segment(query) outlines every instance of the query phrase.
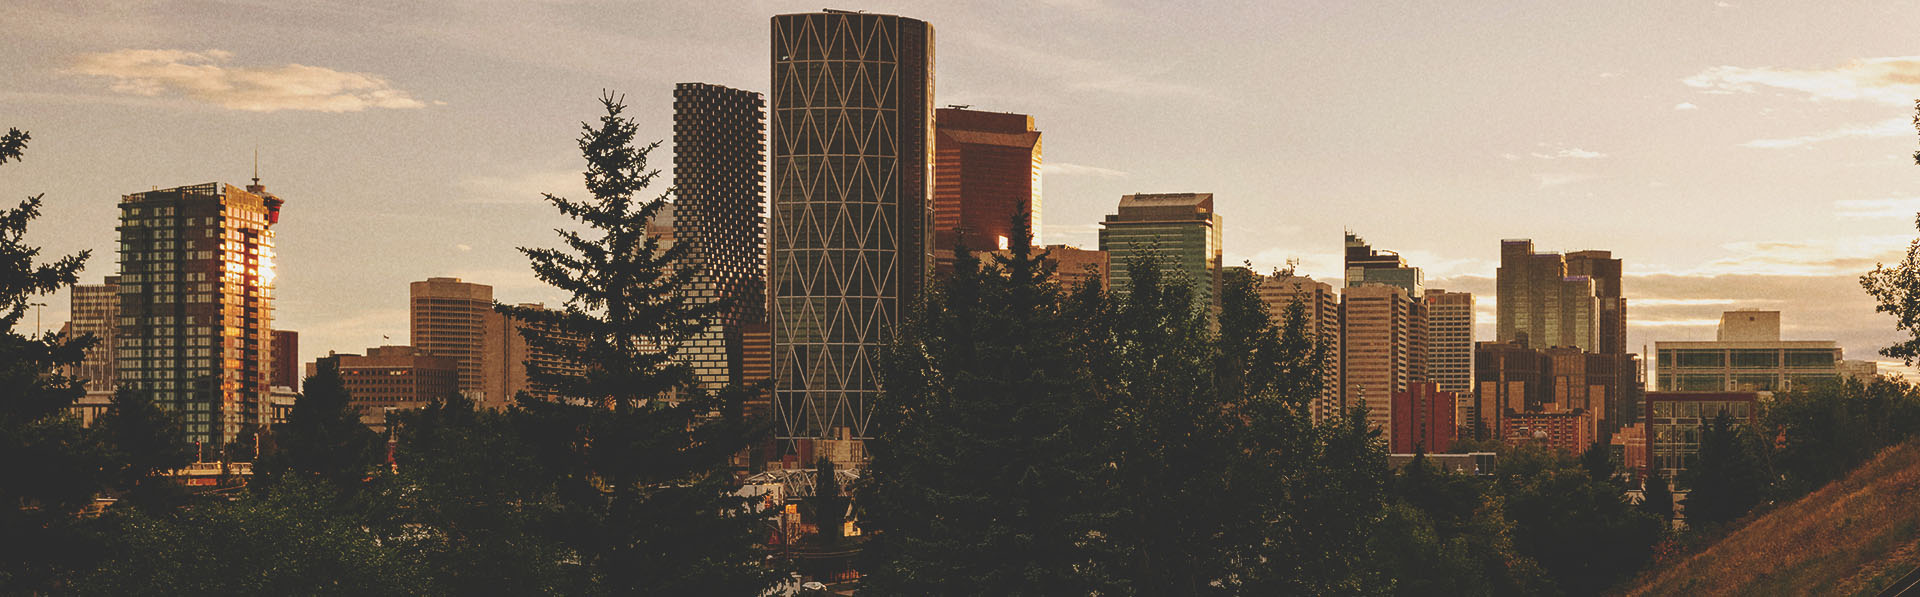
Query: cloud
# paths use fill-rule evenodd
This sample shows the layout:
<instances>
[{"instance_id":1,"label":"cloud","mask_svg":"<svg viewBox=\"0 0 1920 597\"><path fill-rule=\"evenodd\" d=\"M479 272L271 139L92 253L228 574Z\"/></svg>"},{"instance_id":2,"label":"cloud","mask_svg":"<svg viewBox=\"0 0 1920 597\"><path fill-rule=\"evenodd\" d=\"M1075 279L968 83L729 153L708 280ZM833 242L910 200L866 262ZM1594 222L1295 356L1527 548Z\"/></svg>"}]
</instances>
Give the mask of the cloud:
<instances>
[{"instance_id":1,"label":"cloud","mask_svg":"<svg viewBox=\"0 0 1920 597\"><path fill-rule=\"evenodd\" d=\"M1536 173L1532 176L1538 183L1540 188L1547 188L1566 185L1598 178L1597 175L1586 173Z\"/></svg>"},{"instance_id":2,"label":"cloud","mask_svg":"<svg viewBox=\"0 0 1920 597\"><path fill-rule=\"evenodd\" d=\"M1636 307L1682 307L1705 306L1728 306L1734 304L1737 300L1729 298L1662 298L1634 297L1631 304Z\"/></svg>"},{"instance_id":3,"label":"cloud","mask_svg":"<svg viewBox=\"0 0 1920 597\"><path fill-rule=\"evenodd\" d=\"M1910 219L1920 212L1920 197L1909 197L1907 198L1860 199L1834 201L1836 216L1841 218L1888 219Z\"/></svg>"},{"instance_id":4,"label":"cloud","mask_svg":"<svg viewBox=\"0 0 1920 597\"><path fill-rule=\"evenodd\" d=\"M1689 102L1683 102L1675 105L1673 109L1677 111L1697 110L1698 106Z\"/></svg>"},{"instance_id":5,"label":"cloud","mask_svg":"<svg viewBox=\"0 0 1920 597\"><path fill-rule=\"evenodd\" d=\"M1030 47L977 32L959 33L961 40L982 53L998 55L999 61L1027 69L1055 81L1068 90L1141 97L1176 97L1213 100L1223 99L1214 89L1175 80L1190 69L1149 64L1118 58L1089 58Z\"/></svg>"},{"instance_id":6,"label":"cloud","mask_svg":"<svg viewBox=\"0 0 1920 597\"><path fill-rule=\"evenodd\" d=\"M1101 178L1122 178L1128 176L1127 172L1107 168L1069 163L1042 163L1041 170L1044 175L1057 176L1089 176Z\"/></svg>"},{"instance_id":7,"label":"cloud","mask_svg":"<svg viewBox=\"0 0 1920 597\"><path fill-rule=\"evenodd\" d=\"M472 248L469 244L460 243L453 246L458 250L463 252L467 252L472 250Z\"/></svg>"},{"instance_id":8,"label":"cloud","mask_svg":"<svg viewBox=\"0 0 1920 597\"><path fill-rule=\"evenodd\" d=\"M1858 125L1845 127L1822 133L1786 138L1758 139L1742 143L1741 147L1769 149L1793 148L1826 141L1848 138L1866 138L1901 137L1912 133L1912 128L1909 120L1905 118L1894 118L1871 125Z\"/></svg>"},{"instance_id":9,"label":"cloud","mask_svg":"<svg viewBox=\"0 0 1920 597\"><path fill-rule=\"evenodd\" d=\"M372 74L340 71L322 67L293 64L270 67L229 66L233 54L219 50L201 51L125 49L111 52L83 54L67 69L67 73L111 79L110 90L124 94L149 97L179 97L228 109L261 112L288 110L331 112L355 112L373 108L406 109L425 107L425 103L392 86L384 79Z\"/></svg>"},{"instance_id":10,"label":"cloud","mask_svg":"<svg viewBox=\"0 0 1920 597\"><path fill-rule=\"evenodd\" d=\"M1698 277L1704 276L1749 275L1792 277L1843 276L1856 277L1874 267L1875 263L1897 259L1902 256L1911 238L1897 235L1860 235L1843 238L1790 241L1739 242L1721 246L1733 255L1716 259L1693 268L1677 269L1650 268L1636 270L1630 267L1627 276L1648 276L1671 275Z\"/></svg>"},{"instance_id":11,"label":"cloud","mask_svg":"<svg viewBox=\"0 0 1920 597\"><path fill-rule=\"evenodd\" d=\"M1549 160L1558 159L1594 159L1607 157L1607 154L1578 148L1566 148L1550 153L1531 153L1532 157Z\"/></svg>"},{"instance_id":12,"label":"cloud","mask_svg":"<svg viewBox=\"0 0 1920 597\"><path fill-rule=\"evenodd\" d=\"M1836 68L1821 70L1804 70L1726 66L1713 67L1682 81L1687 85L1711 93L1725 94L1757 92L1765 88L1803 93L1813 100L1864 101L1903 106L1910 105L1914 98L1920 97L1920 56L1860 59Z\"/></svg>"}]
</instances>

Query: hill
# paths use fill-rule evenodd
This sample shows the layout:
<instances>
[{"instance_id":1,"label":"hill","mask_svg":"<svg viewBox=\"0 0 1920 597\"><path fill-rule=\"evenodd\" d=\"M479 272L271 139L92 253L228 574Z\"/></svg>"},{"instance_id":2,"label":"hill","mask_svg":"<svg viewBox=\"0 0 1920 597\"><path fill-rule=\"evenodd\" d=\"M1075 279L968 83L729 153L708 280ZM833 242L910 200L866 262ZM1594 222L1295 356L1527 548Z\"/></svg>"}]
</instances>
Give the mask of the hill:
<instances>
[{"instance_id":1,"label":"hill","mask_svg":"<svg viewBox=\"0 0 1920 597\"><path fill-rule=\"evenodd\" d=\"M1870 595L1920 564L1920 444L1910 442L1886 449L1850 475L1796 501L1750 519L1716 543L1676 563L1641 576L1626 595L1777 595L1781 594Z\"/></svg>"}]
</instances>

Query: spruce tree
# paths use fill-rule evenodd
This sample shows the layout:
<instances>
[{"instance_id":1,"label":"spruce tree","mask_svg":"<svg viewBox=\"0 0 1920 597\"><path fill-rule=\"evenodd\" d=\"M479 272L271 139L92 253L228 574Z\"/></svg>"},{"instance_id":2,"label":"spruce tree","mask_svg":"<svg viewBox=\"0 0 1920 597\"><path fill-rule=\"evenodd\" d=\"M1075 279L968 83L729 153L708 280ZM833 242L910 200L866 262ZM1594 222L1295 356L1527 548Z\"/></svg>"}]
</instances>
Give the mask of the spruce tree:
<instances>
[{"instance_id":1,"label":"spruce tree","mask_svg":"<svg viewBox=\"0 0 1920 597\"><path fill-rule=\"evenodd\" d=\"M147 393L123 387L116 392L106 412L95 421L91 431L100 443L110 450L114 460L113 489L130 498L137 505L163 506L178 495L176 482L159 477L162 473L184 467L194 461L193 447L181 439L186 435L177 416L158 407Z\"/></svg>"},{"instance_id":2,"label":"spruce tree","mask_svg":"<svg viewBox=\"0 0 1920 597\"><path fill-rule=\"evenodd\" d=\"M1674 509L1674 502L1673 495L1669 481L1657 468L1649 473L1643 484L1643 498L1641 504L1641 511L1656 517L1664 524L1669 523L1673 517Z\"/></svg>"},{"instance_id":3,"label":"spruce tree","mask_svg":"<svg viewBox=\"0 0 1920 597\"><path fill-rule=\"evenodd\" d=\"M1100 327L1080 317L1090 311L1064 307L1043 256L1032 252L1026 228L1018 223L1010 254L983 264L963 247L955 251L955 269L891 345L883 370L883 396L870 427L879 431L867 445L872 458L856 498L867 539L862 590L885 594L977 594L1032 595L1087 594L1099 585L1089 544L1101 509L1095 475L1109 462L1103 453L1105 416L1097 389L1106 382L1091 373L1088 350L1104 344L1088 335ZM1097 282L1081 290L1098 296Z\"/></svg>"},{"instance_id":4,"label":"spruce tree","mask_svg":"<svg viewBox=\"0 0 1920 597\"><path fill-rule=\"evenodd\" d=\"M1689 491L1682 505L1687 523L1696 526L1712 526L1738 519L1763 501L1768 491L1768 475L1758 437L1745 425L1736 425L1730 415L1723 411L1702 427L1699 454L1681 476Z\"/></svg>"},{"instance_id":5,"label":"spruce tree","mask_svg":"<svg viewBox=\"0 0 1920 597\"><path fill-rule=\"evenodd\" d=\"M90 337L63 339L52 333L29 333L18 329L34 300L75 284L88 252L41 261L41 249L26 242L28 225L41 214L42 196L35 195L0 213L0 460L10 467L8 474L0 475L0 541L0 587L30 593L89 553L74 531L72 514L87 504L110 480L106 472L112 463L66 410L85 393L82 381L60 374L61 368L79 364L85 350L96 342ZM12 128L0 138L0 166L22 158L31 136Z\"/></svg>"},{"instance_id":6,"label":"spruce tree","mask_svg":"<svg viewBox=\"0 0 1920 597\"><path fill-rule=\"evenodd\" d=\"M270 486L289 476L322 480L348 495L361 488L380 460L380 437L362 424L338 370L337 359L321 359L315 375L307 377L303 383L304 392L297 396L287 421L274 427L257 463L256 479L263 487Z\"/></svg>"},{"instance_id":7,"label":"spruce tree","mask_svg":"<svg viewBox=\"0 0 1920 597\"><path fill-rule=\"evenodd\" d=\"M769 584L753 547L762 517L748 513L747 500L736 496L729 461L755 438L755 430L735 416L744 391L706 393L693 386L691 368L677 356L682 343L728 305L690 301L685 292L700 272L679 264L685 245L662 250L658 238L646 233L647 224L666 203L667 193L646 201L636 197L659 173L646 167L648 154L659 145L634 146L637 124L623 115L623 101L609 93L600 100L606 113L595 123L583 123L578 144L587 163L583 179L592 199L574 200L547 194L545 199L582 229L557 229L563 248L522 248L538 278L570 295L560 310L496 306L499 311L528 324L523 333L530 345L580 368L554 368L536 360L528 363L531 381L561 397L558 401L523 400L517 423L554 481L570 521L557 525L557 536L577 551L604 591L616 593L683 594L749 594Z\"/></svg>"},{"instance_id":8,"label":"spruce tree","mask_svg":"<svg viewBox=\"0 0 1920 597\"><path fill-rule=\"evenodd\" d=\"M808 515L817 527L817 540L820 545L830 547L839 545L844 536L844 524L846 519L847 503L838 480L836 466L831 459L822 457L817 460L815 471L814 495L805 504Z\"/></svg>"}]
</instances>

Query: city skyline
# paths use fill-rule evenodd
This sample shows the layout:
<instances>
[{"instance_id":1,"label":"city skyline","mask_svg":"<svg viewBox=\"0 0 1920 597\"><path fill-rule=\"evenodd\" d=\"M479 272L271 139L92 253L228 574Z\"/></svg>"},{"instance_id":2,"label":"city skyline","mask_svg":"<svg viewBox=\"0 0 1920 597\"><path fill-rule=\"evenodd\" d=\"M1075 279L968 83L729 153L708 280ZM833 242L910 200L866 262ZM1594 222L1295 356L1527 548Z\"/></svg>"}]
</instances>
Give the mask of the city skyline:
<instances>
[{"instance_id":1,"label":"city skyline","mask_svg":"<svg viewBox=\"0 0 1920 597\"><path fill-rule=\"evenodd\" d=\"M1624 262L1630 353L1659 340L1709 340L1719 311L1749 307L1787 312L1786 340L1838 340L1850 358L1867 358L1899 336L1853 280L1906 246L1920 195L1912 183L1910 110L1920 58L1897 58L1906 39L1892 15L1912 14L1913 2L1848 10L1705 3L1653 13L1591 7L1510 6L1506 12L1423 15L1424 8L1287 7L1171 14L1094 2L1053 3L1016 18L979 10L880 2L858 7L938 24L940 81L933 104L1029 114L1047 125L1047 241L1092 248L1099 220L1122 194L1202 190L1218 196L1228 266L1250 259L1261 272L1299 257L1301 274L1339 281L1337 229L1348 228L1428 271L1428 285L1479 295L1477 337L1492 338L1493 274L1501 238L1532 238L1540 251L1610 250ZM31 235L53 254L93 249L84 284L113 275L114 201L129 191L242 178L258 145L265 182L302 201L281 227L277 326L302 332L303 363L329 350L356 350L406 330L406 282L447 275L495 286L503 303L559 301L536 283L513 246L542 246L558 221L538 200L538 191L581 197L571 135L602 87L627 94L646 140L670 138L672 83L698 79L765 93L766 15L800 9L766 4L691 8L660 5L587 24L585 6L531 7L519 22L556 37L517 55L506 48L529 35L479 36L495 6L464 15L394 13L375 33L348 32L359 15L317 7L218 12L224 23L265 33L257 45L186 25L220 7L128 8L107 16L34 2L0 8L0 16L20 24L21 50L0 67L18 86L0 94L14 126L35 133L36 153L9 172L8 192L47 194L47 226ZM1169 33L1191 33L1177 49L1114 35L1154 22ZM381 36L429 23L448 31L400 43ZM336 92L291 96L276 83L319 81ZM48 329L67 319L65 294L46 300ZM1619 48L1683 31L1703 38ZM398 258L401 265L375 272L351 264ZM1407 38L1351 47L1344 36ZM1021 39L1060 34L1045 50ZM1498 29L1497 15L1532 27ZM1576 41L1607 39L1600 51Z\"/></svg>"}]
</instances>

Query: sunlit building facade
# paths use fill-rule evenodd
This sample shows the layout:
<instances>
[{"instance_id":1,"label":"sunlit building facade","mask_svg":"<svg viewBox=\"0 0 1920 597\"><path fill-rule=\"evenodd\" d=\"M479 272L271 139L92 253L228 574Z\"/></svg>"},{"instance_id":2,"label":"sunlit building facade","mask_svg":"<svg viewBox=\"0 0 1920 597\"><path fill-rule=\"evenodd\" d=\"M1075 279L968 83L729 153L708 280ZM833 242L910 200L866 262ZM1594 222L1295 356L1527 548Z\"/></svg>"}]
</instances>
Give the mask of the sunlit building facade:
<instances>
[{"instance_id":1,"label":"sunlit building facade","mask_svg":"<svg viewBox=\"0 0 1920 597\"><path fill-rule=\"evenodd\" d=\"M1325 352L1322 394L1309 407L1312 418L1319 422L1338 415L1344 405L1341 399L1343 383L1342 354L1342 308L1339 295L1332 285L1304 276L1280 274L1272 276L1261 275L1258 279L1258 293L1270 316L1277 325L1286 326L1288 309L1297 302L1301 303L1305 335L1314 339Z\"/></svg>"},{"instance_id":2,"label":"sunlit building facade","mask_svg":"<svg viewBox=\"0 0 1920 597\"><path fill-rule=\"evenodd\" d=\"M1412 383L1427 380L1427 318L1424 304L1408 295L1407 290L1395 285L1370 283L1345 289L1343 296L1343 318L1342 367L1345 381L1344 402L1349 407L1365 406L1370 424L1387 434L1393 429L1391 402L1395 393L1407 391Z\"/></svg>"},{"instance_id":3,"label":"sunlit building facade","mask_svg":"<svg viewBox=\"0 0 1920 597\"><path fill-rule=\"evenodd\" d=\"M493 288L488 285L465 282L458 278L434 277L409 284L409 328L411 345L425 354L453 359L458 365L460 391L471 399L479 400L486 386L483 356L486 349L486 322L493 313Z\"/></svg>"},{"instance_id":4,"label":"sunlit building facade","mask_svg":"<svg viewBox=\"0 0 1920 597\"><path fill-rule=\"evenodd\" d=\"M1474 415L1472 397L1474 382L1474 294L1463 292L1451 292L1441 289L1427 289L1422 299L1427 311L1428 333L1428 352L1427 367L1428 379L1438 384L1438 389L1451 394L1457 398L1455 421L1470 421Z\"/></svg>"},{"instance_id":5,"label":"sunlit building facade","mask_svg":"<svg viewBox=\"0 0 1920 597\"><path fill-rule=\"evenodd\" d=\"M971 252L1007 249L1015 234L1013 228L1016 217L1024 221L1031 231L1031 245L1043 245L1041 230L1041 132L1035 130L1032 116L954 108L936 109L935 127L934 228L936 269L944 272L951 268L952 249L962 241Z\"/></svg>"},{"instance_id":6,"label":"sunlit building facade","mask_svg":"<svg viewBox=\"0 0 1920 597\"><path fill-rule=\"evenodd\" d=\"M933 27L922 21L890 15L830 11L783 15L772 17L770 120L771 171L770 276L773 348L775 433L794 460L809 461L818 454L852 465L866 461L863 444L879 390L876 365L906 310L923 292L932 269Z\"/></svg>"},{"instance_id":7,"label":"sunlit building facade","mask_svg":"<svg viewBox=\"0 0 1920 597\"><path fill-rule=\"evenodd\" d=\"M1600 300L1593 277L1570 273L1567 260L1559 253L1536 253L1531 239L1502 240L1500 265L1496 274L1496 340L1503 342L1518 341L1539 349L1561 346L1575 347L1588 352L1600 352Z\"/></svg>"},{"instance_id":8,"label":"sunlit building facade","mask_svg":"<svg viewBox=\"0 0 1920 597\"><path fill-rule=\"evenodd\" d=\"M124 195L120 202L119 291L120 302L116 334L119 381L149 395L163 408L179 414L189 440L201 444L203 456L266 425L272 360L270 351L274 284L274 232L283 202L256 182L246 188L210 183Z\"/></svg>"}]
</instances>

